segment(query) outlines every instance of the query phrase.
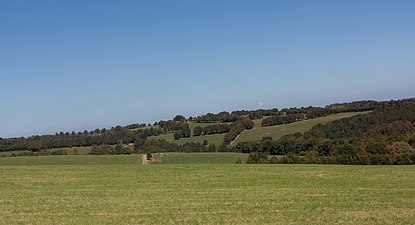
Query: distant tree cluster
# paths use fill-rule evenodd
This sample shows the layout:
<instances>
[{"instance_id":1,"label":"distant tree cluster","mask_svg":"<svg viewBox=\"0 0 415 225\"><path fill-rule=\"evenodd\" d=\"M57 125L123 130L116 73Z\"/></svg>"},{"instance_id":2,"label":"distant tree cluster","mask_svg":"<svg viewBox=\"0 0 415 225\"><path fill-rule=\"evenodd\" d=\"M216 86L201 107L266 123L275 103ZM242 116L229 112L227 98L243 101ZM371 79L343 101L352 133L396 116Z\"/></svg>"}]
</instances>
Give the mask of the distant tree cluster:
<instances>
[{"instance_id":1,"label":"distant tree cluster","mask_svg":"<svg viewBox=\"0 0 415 225\"><path fill-rule=\"evenodd\" d=\"M286 114L288 115L275 116L264 118L262 121L262 125L263 127L268 126L272 126L286 124L304 120L305 118L304 114Z\"/></svg>"},{"instance_id":2,"label":"distant tree cluster","mask_svg":"<svg viewBox=\"0 0 415 225\"><path fill-rule=\"evenodd\" d=\"M274 109L267 109L249 110L245 110L235 111L231 113L234 114L241 116L247 116L248 118L252 120L256 119L260 119L264 117L273 116L275 116L279 115L279 110L276 108L272 108Z\"/></svg>"},{"instance_id":3,"label":"distant tree cluster","mask_svg":"<svg viewBox=\"0 0 415 225\"><path fill-rule=\"evenodd\" d=\"M176 115L173 119L173 121L184 122L186 121L186 118L182 115Z\"/></svg>"},{"instance_id":4,"label":"distant tree cluster","mask_svg":"<svg viewBox=\"0 0 415 225\"><path fill-rule=\"evenodd\" d=\"M176 131L174 134L174 139L177 140L181 138L187 138L191 136L191 129L189 128L184 128L184 129Z\"/></svg>"},{"instance_id":5,"label":"distant tree cluster","mask_svg":"<svg viewBox=\"0 0 415 225\"><path fill-rule=\"evenodd\" d=\"M385 103L387 108L388 103L387 102L367 101L354 101L356 102L344 103L338 103L332 104L325 106L325 110L326 109L331 111L331 113L352 112L371 111L373 110L378 109L385 107L384 104Z\"/></svg>"},{"instance_id":6,"label":"distant tree cluster","mask_svg":"<svg viewBox=\"0 0 415 225\"><path fill-rule=\"evenodd\" d=\"M94 145L91 150L89 154L92 155L112 155L131 154L135 152L130 148L124 146L120 144L118 144L114 147L107 145L103 144L105 145Z\"/></svg>"},{"instance_id":7,"label":"distant tree cluster","mask_svg":"<svg viewBox=\"0 0 415 225\"><path fill-rule=\"evenodd\" d=\"M152 136L157 136L164 133L163 129L159 128L145 128L134 131L120 126L118 126L108 131L90 134L90 132L76 133L74 132L66 134L62 132L55 135L34 136L26 138L18 138L0 139L0 151L9 151L22 150L39 151L43 149L49 149L67 147L75 147L99 145L114 145L121 142L124 143L133 143L138 138L144 138Z\"/></svg>"},{"instance_id":8,"label":"distant tree cluster","mask_svg":"<svg viewBox=\"0 0 415 225\"><path fill-rule=\"evenodd\" d=\"M152 153L161 152L219 152L227 152L231 149L225 145L217 146L214 144L209 144L205 142L204 143L194 142L190 142L179 145L162 139L158 139L148 138L144 142L136 143L134 145L134 153L143 153L154 152Z\"/></svg>"},{"instance_id":9,"label":"distant tree cluster","mask_svg":"<svg viewBox=\"0 0 415 225\"><path fill-rule=\"evenodd\" d=\"M202 127L198 126L194 128L193 131L193 136L198 136L203 135L203 133L204 129Z\"/></svg>"},{"instance_id":10,"label":"distant tree cluster","mask_svg":"<svg viewBox=\"0 0 415 225\"><path fill-rule=\"evenodd\" d=\"M233 140L235 140L238 135L245 129L241 123L234 123L236 124L232 124L231 128L228 133L225 134L223 142L226 146L227 145L231 144Z\"/></svg>"},{"instance_id":11,"label":"distant tree cluster","mask_svg":"<svg viewBox=\"0 0 415 225\"><path fill-rule=\"evenodd\" d=\"M193 121L197 123L219 123L234 122L236 121L241 117L236 114L227 112L221 112L217 114L215 114L209 113L205 115L199 116L195 118L193 118Z\"/></svg>"},{"instance_id":12,"label":"distant tree cluster","mask_svg":"<svg viewBox=\"0 0 415 225\"><path fill-rule=\"evenodd\" d=\"M247 118L244 118L239 121L231 124L230 127L229 132L225 134L223 142L224 145L228 145L232 143L232 141L236 139L236 138L240 133L246 129L252 129L253 127L253 121Z\"/></svg>"},{"instance_id":13,"label":"distant tree cluster","mask_svg":"<svg viewBox=\"0 0 415 225\"><path fill-rule=\"evenodd\" d=\"M193 130L193 134L194 136L207 135L217 134L226 133L230 130L230 125L226 124L214 124L216 125L211 125L203 127L195 127Z\"/></svg>"},{"instance_id":14,"label":"distant tree cluster","mask_svg":"<svg viewBox=\"0 0 415 225\"><path fill-rule=\"evenodd\" d=\"M177 121L171 120L165 121L161 120L161 121L155 123L154 126L157 126L163 129L164 132L175 131L182 130L188 128L189 128L189 124L187 122L181 121Z\"/></svg>"},{"instance_id":15,"label":"distant tree cluster","mask_svg":"<svg viewBox=\"0 0 415 225\"><path fill-rule=\"evenodd\" d=\"M145 123L141 123L143 124L132 124L125 126L127 129L134 129L143 128L147 126Z\"/></svg>"}]
</instances>

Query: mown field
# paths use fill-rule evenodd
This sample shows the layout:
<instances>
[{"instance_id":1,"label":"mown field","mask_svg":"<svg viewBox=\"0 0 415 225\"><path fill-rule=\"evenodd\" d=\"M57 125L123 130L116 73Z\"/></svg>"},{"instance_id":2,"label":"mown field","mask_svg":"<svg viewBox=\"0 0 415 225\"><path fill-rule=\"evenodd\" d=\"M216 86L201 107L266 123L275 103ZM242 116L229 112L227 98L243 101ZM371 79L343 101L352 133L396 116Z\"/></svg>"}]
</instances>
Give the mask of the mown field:
<instances>
[{"instance_id":1,"label":"mown field","mask_svg":"<svg viewBox=\"0 0 415 225\"><path fill-rule=\"evenodd\" d=\"M239 159L244 164L247 159L248 154L238 153L167 153L167 156L155 156L151 163L164 164L234 164Z\"/></svg>"},{"instance_id":2,"label":"mown field","mask_svg":"<svg viewBox=\"0 0 415 225\"><path fill-rule=\"evenodd\" d=\"M285 165L189 164L158 164L142 165L131 162L116 166L119 159L112 158L114 165L69 165L61 160L62 165L18 165L7 161L15 158L4 158L0 163L0 224L184 224L378 224L412 224L415 219L415 166L351 166L329 165ZM41 161L41 157L31 157Z\"/></svg>"},{"instance_id":3,"label":"mown field","mask_svg":"<svg viewBox=\"0 0 415 225\"><path fill-rule=\"evenodd\" d=\"M240 142L249 141L254 141L262 139L264 137L271 137L275 140L277 140L283 136L293 133L298 132L305 132L309 130L314 126L318 124L325 124L329 122L358 115L363 114L368 112L352 112L346 113L335 114L323 117L301 121L283 125L264 127L260 127L260 120L254 121L255 125L253 129L243 131L232 144L236 144Z\"/></svg>"},{"instance_id":4,"label":"mown field","mask_svg":"<svg viewBox=\"0 0 415 225\"><path fill-rule=\"evenodd\" d=\"M69 147L59 148L47 149L47 151L51 152L63 150L66 151L68 155L85 155L89 154L89 153L92 148L92 146L88 146L84 147ZM13 154L18 154L24 152L28 152L30 151L23 150L21 151L16 151L0 152L0 157L7 157L12 155Z\"/></svg>"},{"instance_id":5,"label":"mown field","mask_svg":"<svg viewBox=\"0 0 415 225\"><path fill-rule=\"evenodd\" d=\"M14 157L0 158L0 166L27 165L119 165L140 164L142 163L141 159L141 155L134 154L132 155L68 155L46 156L32 156Z\"/></svg>"}]
</instances>

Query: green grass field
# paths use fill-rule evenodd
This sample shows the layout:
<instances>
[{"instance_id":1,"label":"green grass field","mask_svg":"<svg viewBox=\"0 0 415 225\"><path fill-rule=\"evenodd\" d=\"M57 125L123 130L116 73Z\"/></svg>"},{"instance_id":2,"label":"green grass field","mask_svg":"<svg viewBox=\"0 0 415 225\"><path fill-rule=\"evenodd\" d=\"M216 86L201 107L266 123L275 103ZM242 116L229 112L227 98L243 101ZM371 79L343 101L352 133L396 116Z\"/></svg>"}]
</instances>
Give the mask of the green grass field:
<instances>
[{"instance_id":1,"label":"green grass field","mask_svg":"<svg viewBox=\"0 0 415 225\"><path fill-rule=\"evenodd\" d=\"M247 154L237 153L168 153L168 156L156 157L155 156L154 163L161 164L235 164L236 160L240 159L244 163L247 159Z\"/></svg>"},{"instance_id":2,"label":"green grass field","mask_svg":"<svg viewBox=\"0 0 415 225\"><path fill-rule=\"evenodd\" d=\"M137 164L141 164L141 156L136 154L132 155L69 155L47 156L32 156L14 157L0 158L0 166L11 165L122 165Z\"/></svg>"},{"instance_id":3,"label":"green grass field","mask_svg":"<svg viewBox=\"0 0 415 225\"><path fill-rule=\"evenodd\" d=\"M75 155L73 154L80 155L85 155L89 154L89 153L92 148L92 146L87 146L85 147L72 147L58 148L48 149L49 152L57 151L59 150L63 150L67 152L69 156L70 155ZM26 150L20 150L16 151L12 151L4 152L0 152L0 157L9 156L13 154L14 153L18 154L26 151L27 152Z\"/></svg>"},{"instance_id":4,"label":"green grass field","mask_svg":"<svg viewBox=\"0 0 415 225\"><path fill-rule=\"evenodd\" d=\"M82 155L88 155L92 148L92 146L87 146L85 147L71 147L63 148L49 149L49 151L64 150L69 154L72 155L76 153Z\"/></svg>"},{"instance_id":5,"label":"green grass field","mask_svg":"<svg viewBox=\"0 0 415 225\"><path fill-rule=\"evenodd\" d=\"M415 219L415 166L350 166L328 165L240 165L233 164L213 165L182 164L178 165L159 164L141 165L137 164L121 165L32 165L18 166L5 162L14 158L5 158L0 164L0 224L196 224L380 224L412 224Z\"/></svg>"},{"instance_id":6,"label":"green grass field","mask_svg":"<svg viewBox=\"0 0 415 225\"><path fill-rule=\"evenodd\" d=\"M350 113L345 113L335 114L324 117L313 119L287 124L275 126L264 127L260 127L261 120L255 120L254 123L255 124L254 128L250 130L246 130L241 133L233 143L236 144L240 142L249 141L254 141L262 139L264 137L270 136L275 140L277 140L283 136L293 133L298 132L304 132L310 130L314 126L318 124L324 124L333 121L361 114L368 113L366 112L352 112Z\"/></svg>"},{"instance_id":7,"label":"green grass field","mask_svg":"<svg viewBox=\"0 0 415 225\"><path fill-rule=\"evenodd\" d=\"M14 153L19 154L17 153L28 152L30 151L22 150L18 150L16 151L10 151L4 152L0 152L0 157L4 157L8 156L7 157L13 154Z\"/></svg>"},{"instance_id":8,"label":"green grass field","mask_svg":"<svg viewBox=\"0 0 415 225\"><path fill-rule=\"evenodd\" d=\"M254 119L256 120L252 120L254 124L253 128L261 128L262 123L263 119Z\"/></svg>"}]
</instances>

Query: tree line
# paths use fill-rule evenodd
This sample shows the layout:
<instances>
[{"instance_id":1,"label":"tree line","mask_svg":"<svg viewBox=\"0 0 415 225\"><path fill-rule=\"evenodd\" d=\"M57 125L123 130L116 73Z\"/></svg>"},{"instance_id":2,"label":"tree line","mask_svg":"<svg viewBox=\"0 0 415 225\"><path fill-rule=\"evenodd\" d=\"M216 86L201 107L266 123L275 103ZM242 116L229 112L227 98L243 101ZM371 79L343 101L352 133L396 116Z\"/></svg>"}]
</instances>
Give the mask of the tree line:
<instances>
[{"instance_id":1,"label":"tree line","mask_svg":"<svg viewBox=\"0 0 415 225\"><path fill-rule=\"evenodd\" d=\"M298 114L290 114L279 116L277 116L267 117L262 120L262 122L261 126L263 127L268 126L272 126L286 124L304 120L305 118L304 114L296 113Z\"/></svg>"},{"instance_id":2,"label":"tree line","mask_svg":"<svg viewBox=\"0 0 415 225\"><path fill-rule=\"evenodd\" d=\"M193 134L194 136L207 135L217 134L226 133L230 131L231 125L227 124L214 124L216 125L211 125L203 127L198 126L193 129Z\"/></svg>"},{"instance_id":3,"label":"tree line","mask_svg":"<svg viewBox=\"0 0 415 225\"><path fill-rule=\"evenodd\" d=\"M150 127L152 128L139 129L135 131L127 128L115 129L97 134L96 133L92 134L88 133L61 135L62 134L52 135L33 136L26 138L18 138L0 139L0 151L13 151L20 150L39 151L43 149L48 149L68 147L77 147L97 145L114 145L118 143L132 143L136 140L146 138L152 136L157 136L164 133L163 129L155 127Z\"/></svg>"},{"instance_id":4,"label":"tree line","mask_svg":"<svg viewBox=\"0 0 415 225\"><path fill-rule=\"evenodd\" d=\"M231 124L230 127L229 131L225 134L223 142L224 145L228 145L231 144L242 131L252 129L254 124L253 125L253 121L247 118L244 118L239 121Z\"/></svg>"}]
</instances>

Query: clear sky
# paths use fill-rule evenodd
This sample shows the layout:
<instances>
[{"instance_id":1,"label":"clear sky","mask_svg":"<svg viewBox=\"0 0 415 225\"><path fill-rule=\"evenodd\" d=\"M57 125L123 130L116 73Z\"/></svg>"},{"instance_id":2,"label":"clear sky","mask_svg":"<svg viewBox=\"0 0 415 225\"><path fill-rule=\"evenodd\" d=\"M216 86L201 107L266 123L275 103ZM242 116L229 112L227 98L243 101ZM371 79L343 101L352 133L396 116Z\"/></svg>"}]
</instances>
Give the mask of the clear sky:
<instances>
[{"instance_id":1,"label":"clear sky","mask_svg":"<svg viewBox=\"0 0 415 225\"><path fill-rule=\"evenodd\" d=\"M186 116L226 110L321 105L337 102L368 99L384 100L415 97L415 1L372 0L326 1L226 0L152 1L75 1L37 1L3 0L0 4L0 137L24 136L65 131L79 131L142 122L152 122L182 114Z\"/></svg>"}]
</instances>

